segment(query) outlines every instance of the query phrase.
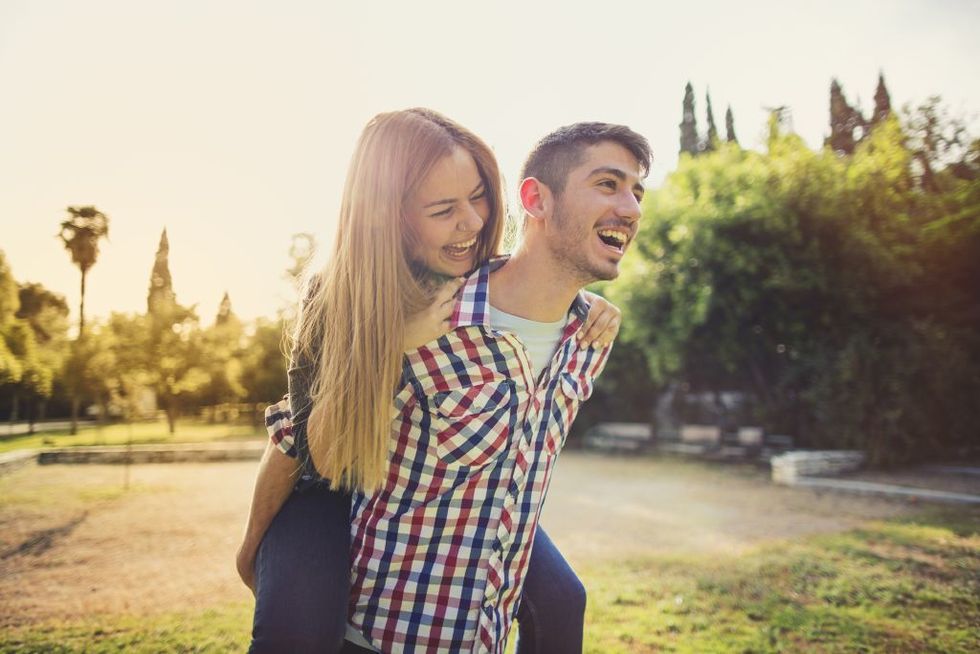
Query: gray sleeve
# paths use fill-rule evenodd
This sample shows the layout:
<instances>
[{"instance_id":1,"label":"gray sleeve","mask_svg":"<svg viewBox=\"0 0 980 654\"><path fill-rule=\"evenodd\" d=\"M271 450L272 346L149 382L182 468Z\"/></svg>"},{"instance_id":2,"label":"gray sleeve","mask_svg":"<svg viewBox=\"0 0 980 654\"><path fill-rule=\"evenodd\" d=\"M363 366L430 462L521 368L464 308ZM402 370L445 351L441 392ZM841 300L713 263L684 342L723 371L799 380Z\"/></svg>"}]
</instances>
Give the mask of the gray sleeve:
<instances>
[{"instance_id":1,"label":"gray sleeve","mask_svg":"<svg viewBox=\"0 0 980 654\"><path fill-rule=\"evenodd\" d=\"M303 352L294 341L287 371L288 395L292 420L292 433L294 441L295 453L301 463L303 479L320 479L309 455L307 432L307 423L312 407L311 388L318 366L318 352ZM305 311L309 298L315 290L314 286L307 295L301 310Z\"/></svg>"}]
</instances>

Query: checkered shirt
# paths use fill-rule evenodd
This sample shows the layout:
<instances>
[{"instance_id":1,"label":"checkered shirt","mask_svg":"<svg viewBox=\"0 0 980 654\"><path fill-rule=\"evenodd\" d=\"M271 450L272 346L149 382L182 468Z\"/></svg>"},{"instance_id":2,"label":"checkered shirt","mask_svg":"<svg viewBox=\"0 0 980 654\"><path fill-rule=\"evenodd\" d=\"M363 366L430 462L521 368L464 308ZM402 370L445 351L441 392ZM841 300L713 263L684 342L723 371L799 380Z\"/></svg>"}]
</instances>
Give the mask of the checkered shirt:
<instances>
[{"instance_id":1,"label":"checkered shirt","mask_svg":"<svg viewBox=\"0 0 980 654\"><path fill-rule=\"evenodd\" d=\"M447 334L405 355L401 388L395 397L387 478L381 490L370 494L354 493L351 521L352 586L349 613L350 623L383 652L466 652L502 654L519 603L535 531L558 454L581 403L591 395L594 381L607 360L609 348L580 350L574 337L589 309L582 295L576 296L556 354L536 384L526 350L514 334L492 330L489 321L488 284L490 272L507 260L499 257L475 272L463 286ZM288 429L288 404L280 403L267 420L274 440L284 452L293 445Z\"/></svg>"}]
</instances>

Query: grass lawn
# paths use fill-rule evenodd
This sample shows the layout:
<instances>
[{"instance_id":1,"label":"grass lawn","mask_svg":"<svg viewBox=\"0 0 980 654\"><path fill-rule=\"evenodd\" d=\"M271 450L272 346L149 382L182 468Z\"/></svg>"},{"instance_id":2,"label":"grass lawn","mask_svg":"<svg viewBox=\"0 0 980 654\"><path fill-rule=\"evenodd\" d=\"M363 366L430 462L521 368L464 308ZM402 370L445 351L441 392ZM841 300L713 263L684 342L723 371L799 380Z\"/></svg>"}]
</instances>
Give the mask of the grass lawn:
<instances>
[{"instance_id":1,"label":"grass lawn","mask_svg":"<svg viewBox=\"0 0 980 654\"><path fill-rule=\"evenodd\" d=\"M204 421L187 419L176 422L176 433L171 435L165 421L127 424L113 424L105 426L81 425L77 434L72 437L67 429L27 435L3 436L0 426L0 453L20 449L42 449L48 447L61 447L103 445L124 445L131 440L133 444L150 443L202 442L226 439L241 439L266 436L264 426L253 427L247 424L210 424Z\"/></svg>"},{"instance_id":2,"label":"grass lawn","mask_svg":"<svg viewBox=\"0 0 980 654\"><path fill-rule=\"evenodd\" d=\"M945 509L926 512L913 519L872 522L850 532L770 545L737 557L651 557L612 564L579 565L578 571L589 590L585 651L592 654L663 652L715 653L824 652L968 653L980 651L980 509ZM251 606L222 604L203 614L174 614L145 618L116 617L73 624L52 624L0 631L0 652L136 652L242 652L247 645Z\"/></svg>"}]
</instances>

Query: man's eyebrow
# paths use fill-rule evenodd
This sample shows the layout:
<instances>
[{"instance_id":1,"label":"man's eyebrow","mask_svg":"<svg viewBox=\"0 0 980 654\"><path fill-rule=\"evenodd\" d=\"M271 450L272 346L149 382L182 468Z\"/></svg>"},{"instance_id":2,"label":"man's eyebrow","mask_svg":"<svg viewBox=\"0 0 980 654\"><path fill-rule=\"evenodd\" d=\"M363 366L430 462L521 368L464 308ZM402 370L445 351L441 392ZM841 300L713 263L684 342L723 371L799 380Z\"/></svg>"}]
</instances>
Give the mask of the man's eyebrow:
<instances>
[{"instance_id":1,"label":"man's eyebrow","mask_svg":"<svg viewBox=\"0 0 980 654\"><path fill-rule=\"evenodd\" d=\"M593 170L589 175L590 177L602 174L610 174L624 182L627 178L627 174L618 168L605 166L607 167L600 167Z\"/></svg>"},{"instance_id":2,"label":"man's eyebrow","mask_svg":"<svg viewBox=\"0 0 980 654\"><path fill-rule=\"evenodd\" d=\"M456 201L456 199L444 199L431 202L423 206L423 209L427 209L438 205L447 204L454 204ZM480 190L484 185L483 179L480 181L469 195L471 196Z\"/></svg>"}]
</instances>

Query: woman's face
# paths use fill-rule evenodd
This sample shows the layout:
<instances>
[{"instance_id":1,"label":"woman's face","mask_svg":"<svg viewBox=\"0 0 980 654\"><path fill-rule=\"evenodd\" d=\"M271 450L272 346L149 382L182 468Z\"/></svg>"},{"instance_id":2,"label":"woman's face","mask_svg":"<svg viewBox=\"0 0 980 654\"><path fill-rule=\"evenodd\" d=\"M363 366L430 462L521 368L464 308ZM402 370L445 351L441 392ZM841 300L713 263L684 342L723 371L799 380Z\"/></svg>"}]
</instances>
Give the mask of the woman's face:
<instances>
[{"instance_id":1,"label":"woman's face","mask_svg":"<svg viewBox=\"0 0 980 654\"><path fill-rule=\"evenodd\" d=\"M414 261L439 274L456 277L464 275L476 267L475 256L479 234L489 215L487 191L471 154L462 147L457 147L436 164L409 205L408 217L417 235L417 241L411 253Z\"/></svg>"}]
</instances>

